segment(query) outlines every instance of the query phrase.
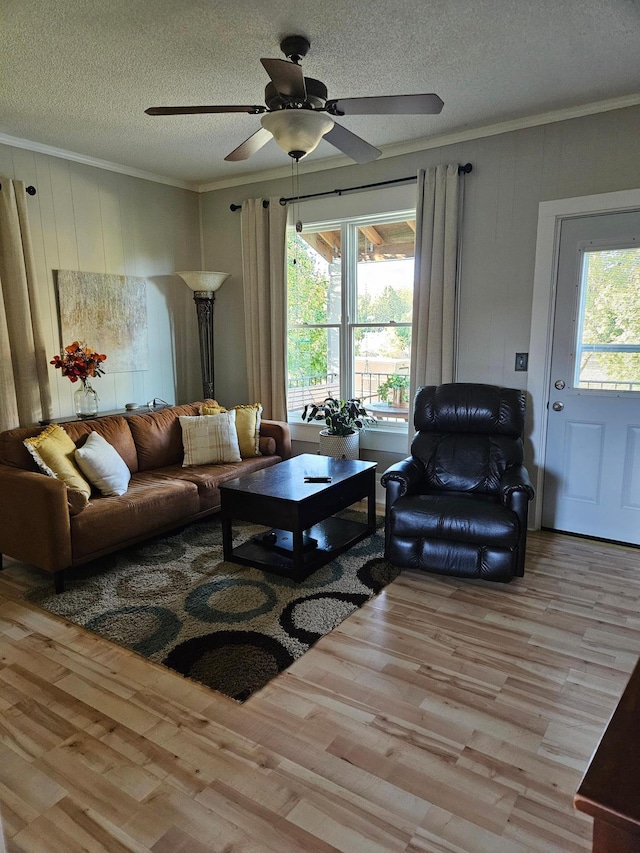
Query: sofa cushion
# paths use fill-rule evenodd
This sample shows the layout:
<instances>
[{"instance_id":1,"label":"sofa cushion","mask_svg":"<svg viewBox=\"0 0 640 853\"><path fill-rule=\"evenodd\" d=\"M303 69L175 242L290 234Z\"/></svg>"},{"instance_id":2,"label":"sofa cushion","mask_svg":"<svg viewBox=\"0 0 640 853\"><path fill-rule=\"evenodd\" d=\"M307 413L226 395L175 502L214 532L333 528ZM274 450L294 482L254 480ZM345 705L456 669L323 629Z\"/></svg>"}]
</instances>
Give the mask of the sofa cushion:
<instances>
[{"instance_id":1,"label":"sofa cushion","mask_svg":"<svg viewBox=\"0 0 640 853\"><path fill-rule=\"evenodd\" d=\"M100 435L94 431L87 438L82 447L77 448L75 452L75 461L88 481L104 495L121 495L126 492L131 476L131 472L122 458L115 449Z\"/></svg>"},{"instance_id":2,"label":"sofa cushion","mask_svg":"<svg viewBox=\"0 0 640 853\"><path fill-rule=\"evenodd\" d=\"M69 422L64 425L65 430L75 442L76 446L81 447L93 431L106 440L118 453L125 462L131 473L136 473L138 469L138 460L136 448L127 417L117 415L87 420Z\"/></svg>"},{"instance_id":3,"label":"sofa cushion","mask_svg":"<svg viewBox=\"0 0 640 853\"><path fill-rule=\"evenodd\" d=\"M179 416L198 416L199 404L178 406L159 411L131 416L127 419L135 444L137 452L139 471L147 471L182 462L183 454L182 433L179 421Z\"/></svg>"},{"instance_id":4,"label":"sofa cushion","mask_svg":"<svg viewBox=\"0 0 640 853\"><path fill-rule=\"evenodd\" d=\"M238 439L235 426L236 413L232 411L209 416L179 417L184 449L183 466L196 466L204 464L237 462L241 461Z\"/></svg>"},{"instance_id":5,"label":"sofa cushion","mask_svg":"<svg viewBox=\"0 0 640 853\"><path fill-rule=\"evenodd\" d=\"M70 518L72 546L72 553L74 562L84 559L88 556L121 547L172 526L177 526L181 519L187 520L201 510L197 487L193 483L176 479L162 478L158 480L153 474L139 473L132 476L127 492L121 496L98 497L93 499L83 512Z\"/></svg>"},{"instance_id":6,"label":"sofa cushion","mask_svg":"<svg viewBox=\"0 0 640 853\"><path fill-rule=\"evenodd\" d=\"M23 442L26 438L30 438L36 436L42 432L42 426L27 428L16 428L0 433L0 463L16 468L35 472L40 470L37 465L34 458L29 452Z\"/></svg>"},{"instance_id":7,"label":"sofa cushion","mask_svg":"<svg viewBox=\"0 0 640 853\"><path fill-rule=\"evenodd\" d=\"M91 486L83 476L74 459L76 447L73 441L63 428L56 424L50 424L39 435L24 439L25 446L43 473L61 480L70 488L82 493L89 499L91 492Z\"/></svg>"},{"instance_id":8,"label":"sofa cushion","mask_svg":"<svg viewBox=\"0 0 640 853\"><path fill-rule=\"evenodd\" d=\"M154 477L171 480L180 479L191 482L197 486L200 502L200 511L215 509L220 506L220 495L218 486L222 483L254 472L281 462L279 455L266 458L262 457L256 457L236 463L184 467L177 465L164 468L153 472Z\"/></svg>"}]
</instances>

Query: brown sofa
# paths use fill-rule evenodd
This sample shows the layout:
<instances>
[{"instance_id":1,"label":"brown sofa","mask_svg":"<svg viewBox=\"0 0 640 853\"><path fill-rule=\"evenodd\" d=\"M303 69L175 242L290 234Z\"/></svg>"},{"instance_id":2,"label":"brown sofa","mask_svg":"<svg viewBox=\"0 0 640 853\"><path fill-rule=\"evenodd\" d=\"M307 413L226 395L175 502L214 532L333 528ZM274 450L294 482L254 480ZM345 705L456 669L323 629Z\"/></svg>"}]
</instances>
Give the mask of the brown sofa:
<instances>
[{"instance_id":1,"label":"brown sofa","mask_svg":"<svg viewBox=\"0 0 640 853\"><path fill-rule=\"evenodd\" d=\"M121 496L105 497L94 493L88 505L77 514L71 514L67 498L67 487L62 481L41 473L23 443L23 439L40 434L43 427L19 428L0 433L0 569L2 553L53 573L56 592L63 591L65 570L216 512L220 507L220 483L278 463L292 455L289 424L262 419L260 430L260 456L233 463L183 467L182 431L178 417L198 415L200 402L142 414L114 416L64 423L63 428L79 447L92 430L98 432L115 448L126 463L132 474L127 491Z\"/></svg>"}]
</instances>

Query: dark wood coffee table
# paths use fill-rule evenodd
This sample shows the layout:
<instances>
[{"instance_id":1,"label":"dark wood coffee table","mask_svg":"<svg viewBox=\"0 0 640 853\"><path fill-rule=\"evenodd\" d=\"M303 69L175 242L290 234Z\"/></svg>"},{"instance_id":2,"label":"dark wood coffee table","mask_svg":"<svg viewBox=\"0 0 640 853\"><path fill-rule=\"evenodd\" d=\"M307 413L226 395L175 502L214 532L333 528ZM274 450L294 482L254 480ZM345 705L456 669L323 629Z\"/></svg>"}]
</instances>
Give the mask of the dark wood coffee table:
<instances>
[{"instance_id":1,"label":"dark wood coffee table","mask_svg":"<svg viewBox=\"0 0 640 853\"><path fill-rule=\"evenodd\" d=\"M220 484L224 559L264 569L299 581L375 531L375 462L338 459L319 455L303 454L266 469ZM233 518L268 526L274 529L249 540L236 548L232 547L232 522ZM368 501L367 524L332 516L365 497ZM306 483L305 476L332 478L328 483Z\"/></svg>"}]
</instances>

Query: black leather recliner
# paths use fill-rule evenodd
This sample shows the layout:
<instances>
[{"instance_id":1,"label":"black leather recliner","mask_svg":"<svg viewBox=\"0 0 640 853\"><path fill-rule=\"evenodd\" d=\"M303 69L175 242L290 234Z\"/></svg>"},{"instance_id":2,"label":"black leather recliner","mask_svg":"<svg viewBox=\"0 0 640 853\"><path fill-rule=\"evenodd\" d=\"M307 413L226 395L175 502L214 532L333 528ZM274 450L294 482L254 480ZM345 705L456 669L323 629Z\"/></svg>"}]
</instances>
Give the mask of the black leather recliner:
<instances>
[{"instance_id":1,"label":"black leather recliner","mask_svg":"<svg viewBox=\"0 0 640 853\"><path fill-rule=\"evenodd\" d=\"M483 384L452 383L420 388L415 398L414 423L416 434L412 443L410 457L390 467L381 478L386 491L385 556L393 565L454 576L506 582L524 574L528 505L534 494L529 475L523 464L523 434L526 396L523 391Z\"/></svg>"}]
</instances>

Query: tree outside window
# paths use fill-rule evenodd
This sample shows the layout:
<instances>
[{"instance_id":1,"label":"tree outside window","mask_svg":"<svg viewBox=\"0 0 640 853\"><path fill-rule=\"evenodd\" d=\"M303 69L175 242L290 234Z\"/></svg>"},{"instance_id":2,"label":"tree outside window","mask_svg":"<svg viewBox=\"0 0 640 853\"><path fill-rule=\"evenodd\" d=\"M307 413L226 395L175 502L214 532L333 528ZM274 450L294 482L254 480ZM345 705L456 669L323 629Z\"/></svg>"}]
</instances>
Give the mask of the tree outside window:
<instances>
[{"instance_id":1,"label":"tree outside window","mask_svg":"<svg viewBox=\"0 0 640 853\"><path fill-rule=\"evenodd\" d=\"M582 301L578 337L576 365L576 387L604 390L640 390L640 249L634 248L586 251L583 266Z\"/></svg>"}]
</instances>

